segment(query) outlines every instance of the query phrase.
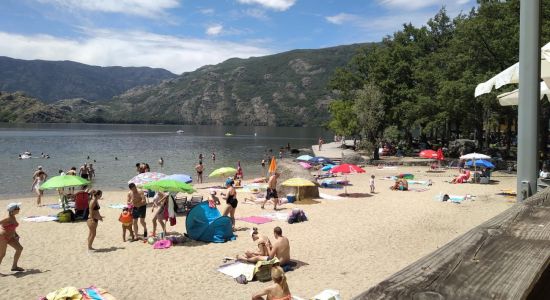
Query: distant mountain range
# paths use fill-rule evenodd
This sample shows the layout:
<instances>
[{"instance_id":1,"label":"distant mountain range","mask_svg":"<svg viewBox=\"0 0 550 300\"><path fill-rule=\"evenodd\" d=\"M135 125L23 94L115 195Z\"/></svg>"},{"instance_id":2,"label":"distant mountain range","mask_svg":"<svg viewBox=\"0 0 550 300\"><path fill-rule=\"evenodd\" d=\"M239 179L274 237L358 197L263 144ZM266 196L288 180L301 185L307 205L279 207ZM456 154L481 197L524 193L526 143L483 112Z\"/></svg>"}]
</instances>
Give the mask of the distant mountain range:
<instances>
[{"instance_id":1,"label":"distant mountain range","mask_svg":"<svg viewBox=\"0 0 550 300\"><path fill-rule=\"evenodd\" d=\"M48 104L62 99L77 98L84 98L90 100L106 100L137 86L156 84L178 76L164 69L144 67L106 67L92 66L70 61L23 60L0 56L0 91L12 92L23 91L28 95L39 99Z\"/></svg>"},{"instance_id":2,"label":"distant mountain range","mask_svg":"<svg viewBox=\"0 0 550 300\"><path fill-rule=\"evenodd\" d=\"M20 93L0 95L0 105L15 106L12 102L29 102L25 106L30 113L16 116L5 113L6 109L0 108L0 121L21 122L83 122L148 123L293 126L311 126L320 125L328 119L328 105L334 96L327 88L327 84L335 69L347 64L362 45L357 44L312 50L296 50L268 56L243 59L233 58L219 64L207 66L176 76L162 69L113 67L107 68L94 67L70 62L43 62L50 67L29 67L26 61L14 60L4 63L12 59L0 58L0 90L8 90L9 82L27 95L52 103L47 105ZM18 80L6 81L7 73ZM42 84L40 80L48 80L50 84ZM15 62L23 62L19 68ZM147 82L156 79L156 83Z\"/></svg>"}]
</instances>

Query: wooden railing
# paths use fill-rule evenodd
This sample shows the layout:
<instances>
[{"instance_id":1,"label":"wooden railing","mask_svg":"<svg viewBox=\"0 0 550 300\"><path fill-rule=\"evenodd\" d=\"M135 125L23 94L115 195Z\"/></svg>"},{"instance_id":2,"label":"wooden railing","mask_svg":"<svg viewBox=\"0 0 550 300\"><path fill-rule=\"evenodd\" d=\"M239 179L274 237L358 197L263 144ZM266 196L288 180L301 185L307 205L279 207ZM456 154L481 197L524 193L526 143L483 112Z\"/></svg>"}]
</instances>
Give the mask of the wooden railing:
<instances>
[{"instance_id":1,"label":"wooden railing","mask_svg":"<svg viewBox=\"0 0 550 300\"><path fill-rule=\"evenodd\" d=\"M546 189L520 203L516 204L504 212L455 239L444 246L391 276L354 299L531 299L550 299L550 189Z\"/></svg>"}]
</instances>

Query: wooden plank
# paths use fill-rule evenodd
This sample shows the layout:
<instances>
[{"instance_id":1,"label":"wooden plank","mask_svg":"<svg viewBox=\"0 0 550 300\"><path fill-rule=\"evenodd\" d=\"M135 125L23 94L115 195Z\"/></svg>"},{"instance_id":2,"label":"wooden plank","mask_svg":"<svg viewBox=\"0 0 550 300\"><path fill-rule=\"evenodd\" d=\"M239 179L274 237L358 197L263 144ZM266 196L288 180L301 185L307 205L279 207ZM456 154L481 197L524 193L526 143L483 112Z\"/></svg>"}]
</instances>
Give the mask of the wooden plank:
<instances>
[{"instance_id":1,"label":"wooden plank","mask_svg":"<svg viewBox=\"0 0 550 300\"><path fill-rule=\"evenodd\" d=\"M550 188L514 206L488 221L473 229L430 254L393 275L354 299L526 299L544 274L548 268L550 259ZM536 289L538 293L549 293L548 289L543 286Z\"/></svg>"}]
</instances>

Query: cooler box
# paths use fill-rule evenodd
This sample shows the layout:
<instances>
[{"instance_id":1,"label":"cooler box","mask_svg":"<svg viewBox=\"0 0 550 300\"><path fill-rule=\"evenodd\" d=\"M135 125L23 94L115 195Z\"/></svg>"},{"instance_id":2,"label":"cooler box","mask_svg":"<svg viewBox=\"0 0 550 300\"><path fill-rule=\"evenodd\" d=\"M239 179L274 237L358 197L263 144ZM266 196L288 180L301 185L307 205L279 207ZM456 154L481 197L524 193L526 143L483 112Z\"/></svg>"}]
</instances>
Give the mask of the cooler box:
<instances>
[{"instance_id":1,"label":"cooler box","mask_svg":"<svg viewBox=\"0 0 550 300\"><path fill-rule=\"evenodd\" d=\"M291 194L289 194L286 196L289 203L292 203L296 201L296 196Z\"/></svg>"}]
</instances>

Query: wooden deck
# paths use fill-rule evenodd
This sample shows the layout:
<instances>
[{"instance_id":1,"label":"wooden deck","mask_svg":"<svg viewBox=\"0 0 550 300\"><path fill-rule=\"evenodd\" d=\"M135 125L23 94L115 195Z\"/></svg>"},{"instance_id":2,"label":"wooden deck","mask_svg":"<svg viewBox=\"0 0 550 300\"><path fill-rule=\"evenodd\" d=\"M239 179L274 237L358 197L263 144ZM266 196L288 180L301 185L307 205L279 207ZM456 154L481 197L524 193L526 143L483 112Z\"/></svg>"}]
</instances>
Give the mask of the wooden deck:
<instances>
[{"instance_id":1,"label":"wooden deck","mask_svg":"<svg viewBox=\"0 0 550 300\"><path fill-rule=\"evenodd\" d=\"M524 299L550 299L550 189L546 189L529 198L524 203L519 203L497 216L450 242L446 245L391 276L354 299Z\"/></svg>"}]
</instances>

